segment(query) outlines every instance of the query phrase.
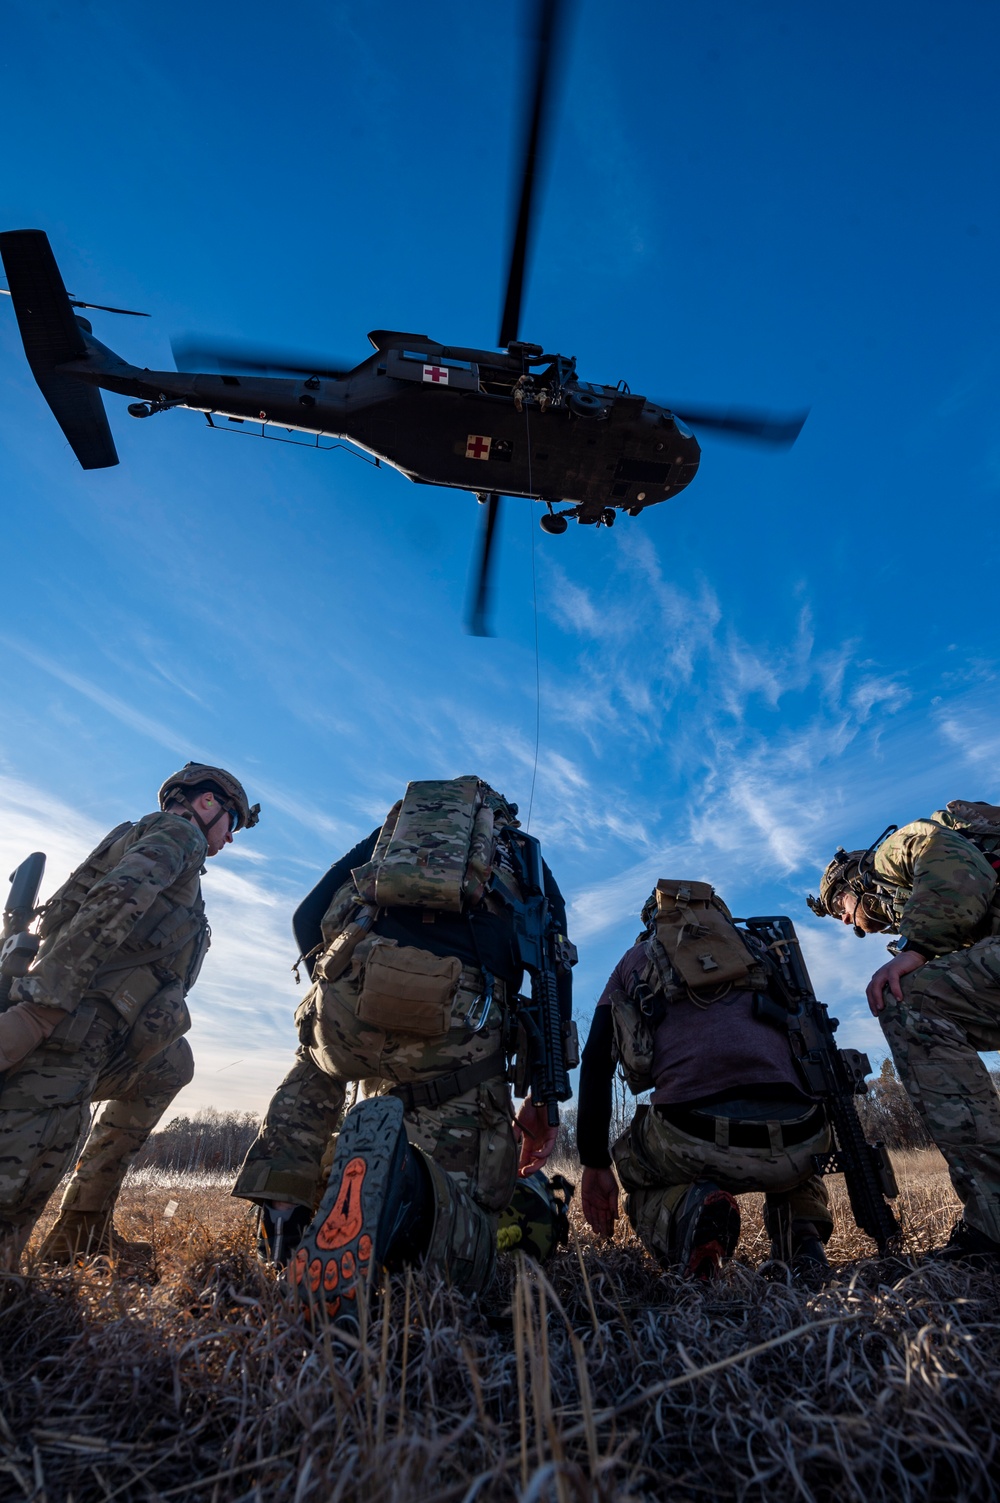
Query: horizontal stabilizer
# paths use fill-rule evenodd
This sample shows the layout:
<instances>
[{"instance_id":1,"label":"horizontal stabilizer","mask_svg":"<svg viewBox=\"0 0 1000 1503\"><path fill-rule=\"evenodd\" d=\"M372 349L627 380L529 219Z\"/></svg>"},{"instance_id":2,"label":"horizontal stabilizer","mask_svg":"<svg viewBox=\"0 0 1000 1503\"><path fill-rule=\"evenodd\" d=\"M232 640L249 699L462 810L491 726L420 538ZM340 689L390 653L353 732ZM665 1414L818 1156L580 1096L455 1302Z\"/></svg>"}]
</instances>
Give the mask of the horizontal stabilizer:
<instances>
[{"instance_id":1,"label":"horizontal stabilizer","mask_svg":"<svg viewBox=\"0 0 1000 1503\"><path fill-rule=\"evenodd\" d=\"M59 366L88 357L87 347L45 232L34 230L0 232L0 251L24 347L33 375L83 469L107 468L119 462L99 389L75 375L59 371Z\"/></svg>"}]
</instances>

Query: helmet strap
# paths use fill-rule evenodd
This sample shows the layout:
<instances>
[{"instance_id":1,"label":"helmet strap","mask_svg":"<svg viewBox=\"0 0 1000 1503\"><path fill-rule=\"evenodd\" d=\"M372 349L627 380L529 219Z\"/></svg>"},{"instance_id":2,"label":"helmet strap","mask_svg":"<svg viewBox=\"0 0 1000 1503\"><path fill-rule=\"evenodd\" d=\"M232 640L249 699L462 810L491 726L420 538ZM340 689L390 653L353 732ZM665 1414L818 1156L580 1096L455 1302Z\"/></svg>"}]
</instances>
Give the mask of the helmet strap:
<instances>
[{"instance_id":1,"label":"helmet strap","mask_svg":"<svg viewBox=\"0 0 1000 1503\"><path fill-rule=\"evenodd\" d=\"M219 811L211 821L206 822L201 816L190 801L182 797L179 801L183 803L193 820L200 828L207 839L211 831L223 816L229 816L229 811L220 802Z\"/></svg>"}]
</instances>

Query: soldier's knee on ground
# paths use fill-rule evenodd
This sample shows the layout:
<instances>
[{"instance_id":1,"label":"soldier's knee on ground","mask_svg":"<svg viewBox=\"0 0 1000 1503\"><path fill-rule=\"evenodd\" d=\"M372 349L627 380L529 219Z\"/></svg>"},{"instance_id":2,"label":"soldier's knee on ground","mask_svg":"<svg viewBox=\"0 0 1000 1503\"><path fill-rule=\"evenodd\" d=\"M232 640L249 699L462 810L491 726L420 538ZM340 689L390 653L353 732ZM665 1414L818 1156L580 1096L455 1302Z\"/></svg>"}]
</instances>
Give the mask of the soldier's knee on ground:
<instances>
[{"instance_id":1,"label":"soldier's knee on ground","mask_svg":"<svg viewBox=\"0 0 1000 1503\"><path fill-rule=\"evenodd\" d=\"M428 1177L433 1216L424 1261L425 1266L440 1271L454 1287L468 1293L482 1293L492 1281L496 1258L497 1217L482 1209L458 1180L417 1149L412 1151L418 1155Z\"/></svg>"}]
</instances>

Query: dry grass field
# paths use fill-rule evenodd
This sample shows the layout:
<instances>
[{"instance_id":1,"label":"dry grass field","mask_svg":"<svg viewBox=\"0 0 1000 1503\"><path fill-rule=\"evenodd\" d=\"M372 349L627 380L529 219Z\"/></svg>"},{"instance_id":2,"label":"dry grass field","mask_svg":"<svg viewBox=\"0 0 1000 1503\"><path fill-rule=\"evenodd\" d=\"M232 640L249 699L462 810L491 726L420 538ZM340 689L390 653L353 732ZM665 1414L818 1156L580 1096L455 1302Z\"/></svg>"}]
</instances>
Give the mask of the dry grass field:
<instances>
[{"instance_id":1,"label":"dry grass field","mask_svg":"<svg viewBox=\"0 0 1000 1503\"><path fill-rule=\"evenodd\" d=\"M745 1234L736 1261L717 1283L698 1287L659 1272L621 1223L615 1243L599 1243L575 1215L573 1239L542 1275L518 1259L504 1259L499 1284L478 1307L419 1277L399 1278L376 1302L361 1341L348 1343L305 1328L287 1313L272 1276L256 1264L247 1209L210 1180L141 1177L127 1189L121 1229L155 1241L158 1282L130 1282L97 1263L65 1275L50 1271L6 1278L0 1302L0 1499L50 1503L186 1500L190 1503L303 1503L429 1499L438 1502L644 1499L859 1500L987 1499L1000 1494L996 1417L1000 1386L1000 1279L994 1274L921 1265L918 1254L946 1236L956 1208L938 1155L896 1154L908 1258L879 1262L849 1222L841 1184L833 1181L841 1215L832 1253L839 1278L820 1292L795 1288L779 1269L757 1271L767 1250L753 1197L745 1197Z\"/></svg>"}]
</instances>

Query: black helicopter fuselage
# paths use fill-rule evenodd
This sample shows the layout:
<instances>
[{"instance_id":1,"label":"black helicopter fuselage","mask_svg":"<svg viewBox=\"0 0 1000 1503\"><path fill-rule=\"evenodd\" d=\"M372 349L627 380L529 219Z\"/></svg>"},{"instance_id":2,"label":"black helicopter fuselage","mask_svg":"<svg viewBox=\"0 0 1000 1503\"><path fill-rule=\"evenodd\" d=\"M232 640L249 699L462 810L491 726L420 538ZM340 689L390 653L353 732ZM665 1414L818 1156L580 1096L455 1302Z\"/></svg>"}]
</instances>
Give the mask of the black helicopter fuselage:
<instances>
[{"instance_id":1,"label":"black helicopter fuselage","mask_svg":"<svg viewBox=\"0 0 1000 1503\"><path fill-rule=\"evenodd\" d=\"M695 476L701 455L698 443L670 411L624 389L579 382L573 359L543 355L536 345L512 354L445 346L419 335L376 330L370 337L376 353L339 378L305 373L296 378L238 374L204 374L148 370L129 365L93 337L86 320L78 318L87 346L86 358L60 365L60 373L118 393L143 399L150 413L184 406L236 424L254 423L347 440L422 484L568 503L580 522L598 522L611 508L635 513L678 494ZM135 416L148 415L135 403Z\"/></svg>"}]
</instances>

